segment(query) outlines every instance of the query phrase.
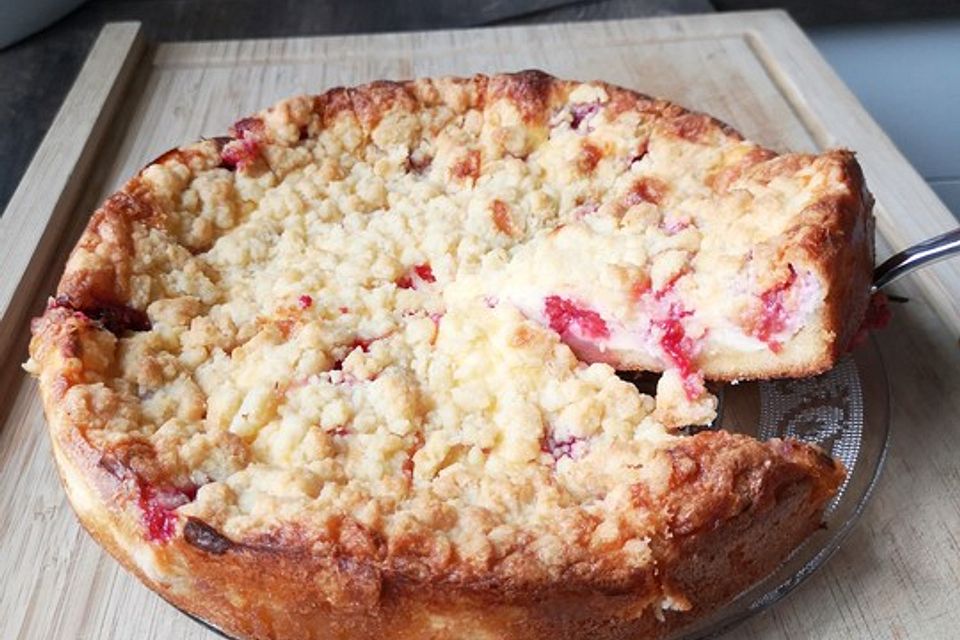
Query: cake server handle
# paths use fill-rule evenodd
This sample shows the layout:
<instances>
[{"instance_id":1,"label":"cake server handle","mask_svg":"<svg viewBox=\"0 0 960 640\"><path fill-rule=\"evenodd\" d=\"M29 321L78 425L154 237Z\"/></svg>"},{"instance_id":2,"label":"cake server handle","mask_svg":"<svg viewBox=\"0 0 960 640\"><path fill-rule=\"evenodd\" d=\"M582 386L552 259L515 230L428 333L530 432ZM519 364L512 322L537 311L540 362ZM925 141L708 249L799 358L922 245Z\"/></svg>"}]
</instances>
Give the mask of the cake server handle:
<instances>
[{"instance_id":1,"label":"cake server handle","mask_svg":"<svg viewBox=\"0 0 960 640\"><path fill-rule=\"evenodd\" d=\"M914 245L894 255L875 268L873 275L872 291L877 291L910 272L952 256L960 254L960 227Z\"/></svg>"}]
</instances>

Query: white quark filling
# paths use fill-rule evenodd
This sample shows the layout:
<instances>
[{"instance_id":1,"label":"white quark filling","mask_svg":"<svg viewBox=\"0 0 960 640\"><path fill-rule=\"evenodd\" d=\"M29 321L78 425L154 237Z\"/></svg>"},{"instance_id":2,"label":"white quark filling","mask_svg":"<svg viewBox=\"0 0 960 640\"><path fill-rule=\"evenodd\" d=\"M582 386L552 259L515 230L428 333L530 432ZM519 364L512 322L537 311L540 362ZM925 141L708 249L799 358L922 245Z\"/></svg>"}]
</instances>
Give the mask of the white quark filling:
<instances>
[{"instance_id":1,"label":"white quark filling","mask_svg":"<svg viewBox=\"0 0 960 640\"><path fill-rule=\"evenodd\" d=\"M602 318L609 332L609 338L597 338L584 335L575 328L571 332L582 344L571 345L582 355L592 355L600 361L605 361L604 354L612 352L633 352L637 359L668 366L660 341L660 332L654 325L653 310L641 309L639 304L633 317L629 319L618 318L601 307L593 306L588 307ZM816 276L808 270L797 275L796 282L786 290L785 308L786 314L784 329L769 336L772 343L786 343L804 327L823 302L824 290ZM718 312L698 308L684 324L694 323L706 329L704 337L696 342L708 343L715 348L743 352L760 352L770 348L768 343L746 332L743 326ZM545 312L545 299L552 294L576 302L589 303L596 300L596 294L592 298L587 291L546 291L534 285L508 285L500 289L498 296L487 296L489 305L507 303L518 309L524 316L545 326L550 326L550 321ZM592 354L583 354L584 347L589 345Z\"/></svg>"},{"instance_id":2,"label":"white quark filling","mask_svg":"<svg viewBox=\"0 0 960 640\"><path fill-rule=\"evenodd\" d=\"M812 272L806 271L798 275L797 279L792 288L792 295L795 306L783 330L773 336L774 339L782 342L798 333L806 324L808 319L817 311L823 302L825 295L825 291L817 277Z\"/></svg>"},{"instance_id":3,"label":"white quark filling","mask_svg":"<svg viewBox=\"0 0 960 640\"><path fill-rule=\"evenodd\" d=\"M652 361L663 363L657 338L652 328L652 318L647 314L640 314L630 322L630 326L636 329L629 329L620 319L614 318L597 308L589 307L591 311L598 313L604 321L609 332L609 338L601 339L592 338L573 328L572 332L585 342L589 342L601 354L608 352L629 351L642 353ZM501 300L515 307L526 317L544 326L550 327L550 321L545 312L545 298L550 295L555 295L575 302L591 300L586 296L577 294L555 293L546 294L542 291L531 287L526 287L508 291Z\"/></svg>"},{"instance_id":4,"label":"white quark filling","mask_svg":"<svg viewBox=\"0 0 960 640\"><path fill-rule=\"evenodd\" d=\"M776 343L786 343L805 327L808 321L823 303L825 292L816 276L808 270L799 274L793 285L788 289L787 314L785 325L781 331L771 334L770 341ZM769 344L745 332L743 326L721 316L703 318L709 328L708 339L711 344L721 348L744 352L757 352L769 349Z\"/></svg>"}]
</instances>

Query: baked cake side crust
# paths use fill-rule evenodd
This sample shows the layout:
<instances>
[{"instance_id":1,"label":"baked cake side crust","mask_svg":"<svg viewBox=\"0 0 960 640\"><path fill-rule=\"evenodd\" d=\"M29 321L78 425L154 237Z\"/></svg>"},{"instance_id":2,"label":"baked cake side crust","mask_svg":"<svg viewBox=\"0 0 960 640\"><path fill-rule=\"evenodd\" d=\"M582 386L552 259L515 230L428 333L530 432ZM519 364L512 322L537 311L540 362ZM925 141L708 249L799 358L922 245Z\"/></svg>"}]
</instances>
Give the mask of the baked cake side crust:
<instances>
[{"instance_id":1,"label":"baked cake side crust","mask_svg":"<svg viewBox=\"0 0 960 640\"><path fill-rule=\"evenodd\" d=\"M54 441L54 451L70 501L84 527L119 562L165 599L233 636L267 640L374 639L388 636L400 639L513 638L520 640L597 638L604 639L660 638L720 606L773 570L820 525L821 510L843 480L844 471L829 458L807 446L777 441L763 444L738 436L705 431L670 452L676 458L672 480L675 491L667 502L652 506L667 526L653 544L654 556L650 571L610 585L606 571L581 567L567 577L525 576L523 557L485 578L462 580L447 568L436 576L424 556L392 557L379 547L367 559L324 548L321 554L305 532L283 531L276 539L249 544L232 542L198 519L188 519L181 537L158 549L143 542L138 521L115 506L137 498L99 463L99 454L78 441Z\"/></svg>"}]
</instances>

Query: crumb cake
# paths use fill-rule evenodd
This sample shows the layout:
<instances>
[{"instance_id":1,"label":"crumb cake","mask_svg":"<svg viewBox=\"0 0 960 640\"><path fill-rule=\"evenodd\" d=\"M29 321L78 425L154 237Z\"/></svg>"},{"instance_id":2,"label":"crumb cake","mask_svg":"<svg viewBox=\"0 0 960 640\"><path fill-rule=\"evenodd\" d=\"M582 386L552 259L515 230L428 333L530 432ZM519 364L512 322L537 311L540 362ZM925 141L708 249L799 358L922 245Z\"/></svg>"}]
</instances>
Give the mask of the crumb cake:
<instances>
[{"instance_id":1,"label":"crumb cake","mask_svg":"<svg viewBox=\"0 0 960 640\"><path fill-rule=\"evenodd\" d=\"M570 82L533 72L383 83L290 99L232 126L229 136L179 147L151 163L97 209L68 261L56 295L34 324L27 370L38 377L61 479L82 523L111 554L169 601L240 638L659 638L719 605L772 570L814 529L844 476L842 466L814 447L788 440L763 443L717 430L684 435L677 426L710 423L717 403L703 382L815 374L831 366L855 333L867 305L872 252L871 200L850 152L776 155L712 118L608 84ZM662 373L655 398L617 376L617 369Z\"/></svg>"}]
</instances>

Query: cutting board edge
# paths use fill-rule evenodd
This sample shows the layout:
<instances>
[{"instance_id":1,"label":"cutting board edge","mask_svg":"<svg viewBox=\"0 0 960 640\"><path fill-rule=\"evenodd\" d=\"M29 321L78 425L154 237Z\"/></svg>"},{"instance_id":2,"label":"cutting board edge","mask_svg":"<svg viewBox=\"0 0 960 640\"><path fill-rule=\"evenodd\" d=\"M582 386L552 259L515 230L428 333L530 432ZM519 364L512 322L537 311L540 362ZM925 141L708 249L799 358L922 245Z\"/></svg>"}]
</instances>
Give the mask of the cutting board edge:
<instances>
[{"instance_id":1,"label":"cutting board edge","mask_svg":"<svg viewBox=\"0 0 960 640\"><path fill-rule=\"evenodd\" d=\"M36 288L64 234L70 228L69 218L83 194L85 182L95 167L94 159L146 49L140 22L108 22L101 30L77 77L0 219L0 272L5 276L0 281L0 382L5 379L24 357L18 338L36 303Z\"/></svg>"}]
</instances>

